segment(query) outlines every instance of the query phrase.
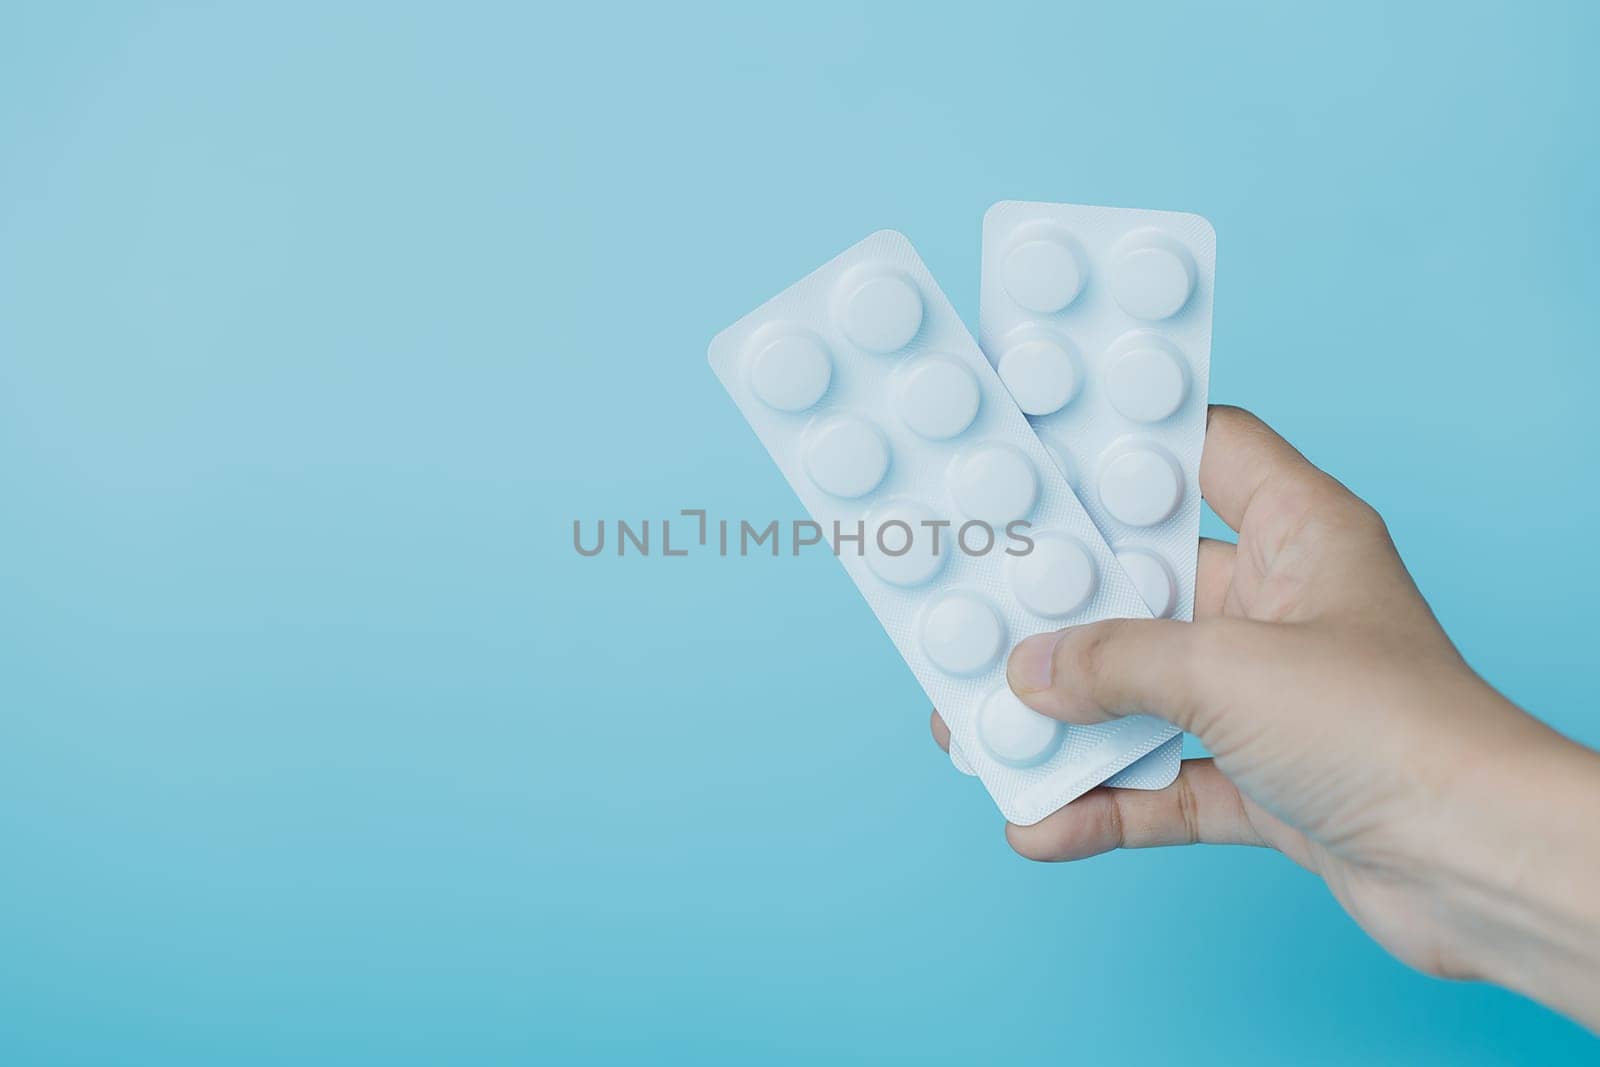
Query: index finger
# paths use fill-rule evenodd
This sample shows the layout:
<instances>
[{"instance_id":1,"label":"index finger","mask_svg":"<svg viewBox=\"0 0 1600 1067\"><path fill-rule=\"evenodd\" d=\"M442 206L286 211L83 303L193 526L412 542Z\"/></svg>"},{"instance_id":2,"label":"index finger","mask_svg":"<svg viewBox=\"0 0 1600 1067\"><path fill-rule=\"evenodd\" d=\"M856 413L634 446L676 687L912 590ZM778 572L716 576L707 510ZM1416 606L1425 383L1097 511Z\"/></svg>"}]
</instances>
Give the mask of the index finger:
<instances>
[{"instance_id":1,"label":"index finger","mask_svg":"<svg viewBox=\"0 0 1600 1067\"><path fill-rule=\"evenodd\" d=\"M1257 493L1273 479L1314 476L1318 471L1305 457L1255 415L1241 408L1225 405L1211 405L1209 409L1199 480L1203 498L1229 527L1237 532Z\"/></svg>"}]
</instances>

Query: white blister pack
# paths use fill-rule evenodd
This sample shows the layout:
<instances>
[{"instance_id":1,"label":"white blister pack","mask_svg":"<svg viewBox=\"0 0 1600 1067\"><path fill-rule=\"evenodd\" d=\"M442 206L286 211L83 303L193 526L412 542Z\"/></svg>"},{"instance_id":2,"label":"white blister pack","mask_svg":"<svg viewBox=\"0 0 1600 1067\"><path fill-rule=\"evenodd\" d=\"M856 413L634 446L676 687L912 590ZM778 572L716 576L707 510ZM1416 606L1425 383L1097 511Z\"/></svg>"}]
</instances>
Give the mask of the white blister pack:
<instances>
[{"instance_id":1,"label":"white blister pack","mask_svg":"<svg viewBox=\"0 0 1600 1067\"><path fill-rule=\"evenodd\" d=\"M1215 232L1204 218L1192 214L1007 200L993 206L984 216L979 321L980 345L1086 507L1156 617L1193 618L1196 552L1201 504L1197 473L1205 435L1215 261ZM1119 787L1160 788L1171 783L1180 765L1181 739L1176 739L1105 783ZM952 748L952 763L970 773L962 752Z\"/></svg>"},{"instance_id":2,"label":"white blister pack","mask_svg":"<svg viewBox=\"0 0 1600 1067\"><path fill-rule=\"evenodd\" d=\"M1176 779L1182 764L1182 735L1173 738L1101 783L1107 787L1155 790L1166 788ZM964 774L974 776L976 772L962 754L960 747L952 736L949 753L953 766Z\"/></svg>"},{"instance_id":3,"label":"white blister pack","mask_svg":"<svg viewBox=\"0 0 1600 1067\"><path fill-rule=\"evenodd\" d=\"M1052 449L1063 471L1157 617L1192 619L1201 498L1197 476L1205 436L1216 241L1211 225L1200 216L1181 213L1010 201L995 204L984 217L979 320L979 342L1036 433Z\"/></svg>"},{"instance_id":4,"label":"white blister pack","mask_svg":"<svg viewBox=\"0 0 1600 1067\"><path fill-rule=\"evenodd\" d=\"M1141 596L906 237L883 230L863 240L714 337L708 353L712 367L844 565L1008 821L1034 823L1176 736L1172 726L1145 715L1089 727L1068 726L1029 710L1010 692L1004 677L1005 652L1025 636L1069 624L1113 617L1149 617Z\"/></svg>"}]
</instances>

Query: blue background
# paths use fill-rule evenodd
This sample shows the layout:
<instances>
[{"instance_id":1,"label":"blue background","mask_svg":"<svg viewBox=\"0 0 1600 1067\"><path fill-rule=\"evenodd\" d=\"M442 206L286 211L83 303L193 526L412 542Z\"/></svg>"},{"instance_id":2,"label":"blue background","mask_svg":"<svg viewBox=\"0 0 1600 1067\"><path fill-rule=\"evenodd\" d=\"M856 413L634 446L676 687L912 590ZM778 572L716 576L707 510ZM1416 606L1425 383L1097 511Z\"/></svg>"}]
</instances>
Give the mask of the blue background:
<instances>
[{"instance_id":1,"label":"blue background","mask_svg":"<svg viewBox=\"0 0 1600 1067\"><path fill-rule=\"evenodd\" d=\"M993 200L1016 197L1194 210L1220 234L1213 398L1251 406L1384 511L1426 594L1473 663L1513 697L1587 743L1600 742L1593 690L1600 185L1594 7L1580 4L1154 4L665 8L340 5L8 5L0 20L0 1061L7 1063L415 1063L593 1059L977 1059L1019 1062L1593 1062L1600 1044L1514 995L1419 977L1369 943L1312 877L1267 851L1196 849L1121 854L1063 868L1017 860L986 797L932 747L921 691L831 559L578 559L571 520L713 513L794 516L799 508L704 363L711 334L873 228L908 232L969 322L975 317L980 215Z\"/></svg>"}]
</instances>

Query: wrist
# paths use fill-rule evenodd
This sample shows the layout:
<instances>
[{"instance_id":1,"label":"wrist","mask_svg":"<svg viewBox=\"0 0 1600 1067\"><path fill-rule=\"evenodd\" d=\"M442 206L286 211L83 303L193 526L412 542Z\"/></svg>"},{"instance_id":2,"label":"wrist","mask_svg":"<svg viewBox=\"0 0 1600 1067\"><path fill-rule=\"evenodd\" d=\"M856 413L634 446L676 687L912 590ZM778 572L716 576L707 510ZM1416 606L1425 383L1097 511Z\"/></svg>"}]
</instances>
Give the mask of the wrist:
<instances>
[{"instance_id":1,"label":"wrist","mask_svg":"<svg viewBox=\"0 0 1600 1067\"><path fill-rule=\"evenodd\" d=\"M1464 954L1474 974L1528 996L1592 1027L1600 1030L1600 810L1600 755L1559 735L1518 711L1506 734L1488 740L1489 760L1461 783L1472 797L1458 808L1470 823L1443 839L1471 842L1456 859L1455 898L1461 912Z\"/></svg>"}]
</instances>

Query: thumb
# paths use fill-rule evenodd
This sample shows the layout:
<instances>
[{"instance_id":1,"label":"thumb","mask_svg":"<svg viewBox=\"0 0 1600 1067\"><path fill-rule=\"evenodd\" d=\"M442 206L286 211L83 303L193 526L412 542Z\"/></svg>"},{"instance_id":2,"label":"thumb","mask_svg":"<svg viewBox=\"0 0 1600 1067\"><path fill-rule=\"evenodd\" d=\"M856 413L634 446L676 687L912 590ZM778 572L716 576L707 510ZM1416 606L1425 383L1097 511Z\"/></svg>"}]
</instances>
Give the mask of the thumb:
<instances>
[{"instance_id":1,"label":"thumb","mask_svg":"<svg viewBox=\"0 0 1600 1067\"><path fill-rule=\"evenodd\" d=\"M1072 723L1091 724L1126 715L1153 714L1203 738L1211 709L1227 704L1227 690L1258 636L1251 624L1225 618L1188 622L1170 620L1113 619L1028 637L1013 650L1007 665L1008 683L1022 702L1040 713Z\"/></svg>"}]
</instances>

